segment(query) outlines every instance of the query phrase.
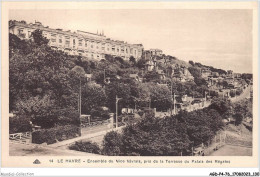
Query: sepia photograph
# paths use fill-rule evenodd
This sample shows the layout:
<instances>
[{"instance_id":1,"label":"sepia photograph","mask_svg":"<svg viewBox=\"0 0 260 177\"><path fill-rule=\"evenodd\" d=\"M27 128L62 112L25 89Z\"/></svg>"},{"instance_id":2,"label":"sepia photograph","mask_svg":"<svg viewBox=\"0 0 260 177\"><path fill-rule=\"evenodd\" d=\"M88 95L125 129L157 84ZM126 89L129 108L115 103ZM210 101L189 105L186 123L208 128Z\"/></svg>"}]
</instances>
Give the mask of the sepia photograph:
<instances>
[{"instance_id":1,"label":"sepia photograph","mask_svg":"<svg viewBox=\"0 0 260 177\"><path fill-rule=\"evenodd\" d=\"M9 123L10 155L28 156L33 155L78 155L80 151L82 155L137 156L195 156L199 155L232 156L252 156L252 90L252 11L248 10L82 10L10 10L9 15L9 104L10 116Z\"/></svg>"},{"instance_id":2,"label":"sepia photograph","mask_svg":"<svg viewBox=\"0 0 260 177\"><path fill-rule=\"evenodd\" d=\"M42 162L41 157L68 157L99 158L121 157L137 159L144 157L177 157L181 160L187 157L197 158L210 157L246 157L251 158L257 154L253 147L257 147L254 140L256 110L253 78L258 74L254 71L253 34L254 21L252 8L238 8L230 9L224 8L212 9L151 8L85 8L56 8L8 9L8 42L8 58L6 58L8 77L8 93L4 93L8 99L8 116L7 120L8 134L8 156L18 158L31 157L35 159L29 163L36 165ZM47 161L52 164L52 158Z\"/></svg>"}]
</instances>

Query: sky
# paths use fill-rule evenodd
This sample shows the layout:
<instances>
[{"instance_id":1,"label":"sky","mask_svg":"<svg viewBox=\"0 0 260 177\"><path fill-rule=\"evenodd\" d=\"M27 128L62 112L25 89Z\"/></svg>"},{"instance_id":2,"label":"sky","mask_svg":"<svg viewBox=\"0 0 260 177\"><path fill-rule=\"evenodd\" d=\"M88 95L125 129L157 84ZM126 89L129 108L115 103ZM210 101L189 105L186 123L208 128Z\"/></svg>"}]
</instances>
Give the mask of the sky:
<instances>
[{"instance_id":1,"label":"sky","mask_svg":"<svg viewBox=\"0 0 260 177\"><path fill-rule=\"evenodd\" d=\"M227 70L231 69L235 72L246 73L252 73L252 10L236 9L227 10L219 9L206 10L166 9L150 9L116 9L92 10L88 10L11 10L9 13L9 20L24 20L29 23L35 21L40 21L45 26L52 28L59 28L72 31L81 30L95 33L103 31L108 38L127 41L129 43L142 43L145 49L156 48L163 50L165 54L174 56L182 60L186 61L190 60L204 64Z\"/></svg>"}]
</instances>

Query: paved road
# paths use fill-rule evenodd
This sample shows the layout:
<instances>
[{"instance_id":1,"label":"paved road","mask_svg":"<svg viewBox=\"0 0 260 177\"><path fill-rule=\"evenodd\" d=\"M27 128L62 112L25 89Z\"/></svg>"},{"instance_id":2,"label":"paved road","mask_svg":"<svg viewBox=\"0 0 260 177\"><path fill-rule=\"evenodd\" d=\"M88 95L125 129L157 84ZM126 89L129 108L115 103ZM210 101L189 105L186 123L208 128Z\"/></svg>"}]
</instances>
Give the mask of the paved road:
<instances>
[{"instance_id":1,"label":"paved road","mask_svg":"<svg viewBox=\"0 0 260 177\"><path fill-rule=\"evenodd\" d=\"M65 148L69 145L72 144L77 141L83 140L85 141L90 140L92 140L90 139L95 140L97 136L98 141L103 140L104 135L109 132L114 130L116 129L106 129L108 130L98 131L98 130L94 132L83 135L79 137L63 141L53 144L47 146L54 148ZM126 126L122 126L117 129L117 131L119 131Z\"/></svg>"},{"instance_id":2,"label":"paved road","mask_svg":"<svg viewBox=\"0 0 260 177\"><path fill-rule=\"evenodd\" d=\"M234 98L229 99L233 102L237 102L242 100L246 98L249 98L250 96L250 91L252 86L248 86L243 92L241 95Z\"/></svg>"}]
</instances>

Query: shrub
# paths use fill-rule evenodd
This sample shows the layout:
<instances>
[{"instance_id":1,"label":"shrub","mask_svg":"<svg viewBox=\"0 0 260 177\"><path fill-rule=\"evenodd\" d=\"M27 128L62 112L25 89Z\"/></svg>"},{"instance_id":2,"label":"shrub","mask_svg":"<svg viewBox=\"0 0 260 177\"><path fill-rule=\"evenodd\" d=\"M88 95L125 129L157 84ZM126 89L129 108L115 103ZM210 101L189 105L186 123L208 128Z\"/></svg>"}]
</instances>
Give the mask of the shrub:
<instances>
[{"instance_id":1,"label":"shrub","mask_svg":"<svg viewBox=\"0 0 260 177\"><path fill-rule=\"evenodd\" d=\"M24 116L14 116L16 117L9 118L9 132L10 134L15 133L24 132L31 131L30 119L28 117Z\"/></svg>"},{"instance_id":2,"label":"shrub","mask_svg":"<svg viewBox=\"0 0 260 177\"><path fill-rule=\"evenodd\" d=\"M61 141L74 138L81 135L80 128L80 127L72 125L67 125L65 126L58 126L53 128L47 129L43 129L35 131L32 134L32 143L40 144L44 143L51 144L58 142L56 141Z\"/></svg>"},{"instance_id":3,"label":"shrub","mask_svg":"<svg viewBox=\"0 0 260 177\"><path fill-rule=\"evenodd\" d=\"M98 108L93 108L90 113L90 114L93 119L97 119L99 118L103 120L109 119L110 116L109 115L110 111L108 110L106 110L101 107L96 107Z\"/></svg>"},{"instance_id":4,"label":"shrub","mask_svg":"<svg viewBox=\"0 0 260 177\"><path fill-rule=\"evenodd\" d=\"M97 143L93 143L89 141L83 142L85 141L77 141L79 142L74 142L76 143L70 146L69 145L69 149L79 151L91 153L100 154L101 152L100 148Z\"/></svg>"},{"instance_id":5,"label":"shrub","mask_svg":"<svg viewBox=\"0 0 260 177\"><path fill-rule=\"evenodd\" d=\"M236 95L242 95L240 94L244 91L243 90L239 88L239 89L236 90Z\"/></svg>"},{"instance_id":6,"label":"shrub","mask_svg":"<svg viewBox=\"0 0 260 177\"><path fill-rule=\"evenodd\" d=\"M117 156L121 154L121 150L123 145L122 140L122 138L120 134L114 131L110 131L112 132L107 133L104 138L103 143L103 147L102 154L112 156Z\"/></svg>"}]
</instances>

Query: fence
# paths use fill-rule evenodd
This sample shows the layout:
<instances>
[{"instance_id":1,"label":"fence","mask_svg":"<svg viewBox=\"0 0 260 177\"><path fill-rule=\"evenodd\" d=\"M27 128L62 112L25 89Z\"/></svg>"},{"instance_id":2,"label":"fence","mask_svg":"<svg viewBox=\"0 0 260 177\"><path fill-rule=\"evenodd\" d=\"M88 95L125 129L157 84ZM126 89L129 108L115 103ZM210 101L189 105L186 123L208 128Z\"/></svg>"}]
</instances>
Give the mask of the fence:
<instances>
[{"instance_id":1,"label":"fence","mask_svg":"<svg viewBox=\"0 0 260 177\"><path fill-rule=\"evenodd\" d=\"M88 123L90 122L81 122L81 127L83 128L96 126L101 125L109 124L110 122L110 120L109 119L105 120L92 122Z\"/></svg>"},{"instance_id":2,"label":"fence","mask_svg":"<svg viewBox=\"0 0 260 177\"><path fill-rule=\"evenodd\" d=\"M30 143L31 141L31 132L23 132L19 133L9 134L9 139L13 141L16 141L22 143Z\"/></svg>"}]
</instances>

